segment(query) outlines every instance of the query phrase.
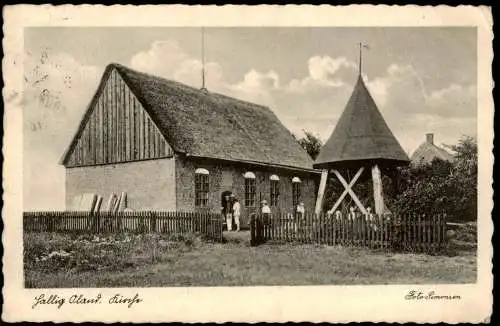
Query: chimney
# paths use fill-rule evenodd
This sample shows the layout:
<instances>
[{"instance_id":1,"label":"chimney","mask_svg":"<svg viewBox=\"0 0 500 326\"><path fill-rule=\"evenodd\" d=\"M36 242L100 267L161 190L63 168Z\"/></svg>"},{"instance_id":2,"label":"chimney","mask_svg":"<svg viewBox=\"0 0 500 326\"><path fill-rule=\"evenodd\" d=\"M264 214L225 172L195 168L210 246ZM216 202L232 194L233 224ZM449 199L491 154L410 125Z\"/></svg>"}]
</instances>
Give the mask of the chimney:
<instances>
[{"instance_id":1,"label":"chimney","mask_svg":"<svg viewBox=\"0 0 500 326\"><path fill-rule=\"evenodd\" d=\"M426 135L426 139L427 143L429 143L433 145L434 143L434 134L432 133L427 133Z\"/></svg>"}]
</instances>

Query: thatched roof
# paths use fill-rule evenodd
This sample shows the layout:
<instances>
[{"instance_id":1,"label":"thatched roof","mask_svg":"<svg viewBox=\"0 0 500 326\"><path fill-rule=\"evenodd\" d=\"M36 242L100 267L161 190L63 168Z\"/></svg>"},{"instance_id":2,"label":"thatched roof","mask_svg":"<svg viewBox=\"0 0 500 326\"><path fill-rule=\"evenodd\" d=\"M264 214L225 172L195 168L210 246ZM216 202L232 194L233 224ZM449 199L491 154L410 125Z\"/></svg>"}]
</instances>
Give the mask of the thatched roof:
<instances>
[{"instance_id":1,"label":"thatched roof","mask_svg":"<svg viewBox=\"0 0 500 326\"><path fill-rule=\"evenodd\" d=\"M115 68L149 114L169 144L175 152L197 157L218 158L225 160L261 163L294 168L307 169L312 169L312 160L307 153L298 143L291 133L279 120L269 108L204 90L196 89L180 83L136 71L119 64L110 64L107 69Z\"/></svg>"},{"instance_id":2,"label":"thatched roof","mask_svg":"<svg viewBox=\"0 0 500 326\"><path fill-rule=\"evenodd\" d=\"M435 158L445 161L451 162L454 160L454 156L446 150L435 145L433 141L433 137L429 138L419 146L411 156L411 163L414 165L427 164L432 162Z\"/></svg>"},{"instance_id":3,"label":"thatched roof","mask_svg":"<svg viewBox=\"0 0 500 326\"><path fill-rule=\"evenodd\" d=\"M387 125L368 90L361 76L360 76L352 94L332 134L321 150L314 164L314 168L330 168L342 163L369 160L388 161L399 164L404 164L409 161L408 157Z\"/></svg>"}]
</instances>

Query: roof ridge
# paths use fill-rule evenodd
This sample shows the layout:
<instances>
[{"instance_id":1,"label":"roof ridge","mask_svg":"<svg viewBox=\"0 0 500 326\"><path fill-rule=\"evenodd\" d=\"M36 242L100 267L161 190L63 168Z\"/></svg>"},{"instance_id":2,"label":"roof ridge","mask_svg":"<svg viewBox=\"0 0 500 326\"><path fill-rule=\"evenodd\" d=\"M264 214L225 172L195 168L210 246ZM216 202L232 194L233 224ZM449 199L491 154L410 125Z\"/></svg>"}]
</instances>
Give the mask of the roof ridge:
<instances>
[{"instance_id":1,"label":"roof ridge","mask_svg":"<svg viewBox=\"0 0 500 326\"><path fill-rule=\"evenodd\" d=\"M411 156L412 161L416 159L416 155L421 155L426 152L428 153L431 152L438 156L440 159L444 160L453 159L454 155L451 153L440 147L435 144L434 144L427 142L422 142L413 153Z\"/></svg>"}]
</instances>

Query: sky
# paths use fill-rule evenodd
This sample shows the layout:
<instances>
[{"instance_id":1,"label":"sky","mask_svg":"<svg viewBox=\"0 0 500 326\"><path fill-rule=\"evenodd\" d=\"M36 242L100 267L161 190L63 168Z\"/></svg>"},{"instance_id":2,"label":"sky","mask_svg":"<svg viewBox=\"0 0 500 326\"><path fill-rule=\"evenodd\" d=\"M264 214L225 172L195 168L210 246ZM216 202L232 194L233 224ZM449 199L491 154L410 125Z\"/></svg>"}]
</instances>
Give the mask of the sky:
<instances>
[{"instance_id":1,"label":"sky","mask_svg":"<svg viewBox=\"0 0 500 326\"><path fill-rule=\"evenodd\" d=\"M477 136L477 58L476 29L457 27L444 28L430 27L352 28L205 28L205 55L206 87L211 91L268 106L291 132L300 137L308 130L326 142L346 104L358 75L359 63L359 41L370 47L363 50L362 75L384 118L405 151L410 155L425 139L425 133L434 133L436 144L455 144L462 135ZM45 27L25 29L24 38L25 53L24 64L25 89L23 94L24 134L23 184L25 209L64 209L64 169L58 162L74 134L108 63L120 63L134 69L175 80L196 87L201 87L202 55L201 28L161 28L139 27L103 28L93 27Z\"/></svg>"}]
</instances>

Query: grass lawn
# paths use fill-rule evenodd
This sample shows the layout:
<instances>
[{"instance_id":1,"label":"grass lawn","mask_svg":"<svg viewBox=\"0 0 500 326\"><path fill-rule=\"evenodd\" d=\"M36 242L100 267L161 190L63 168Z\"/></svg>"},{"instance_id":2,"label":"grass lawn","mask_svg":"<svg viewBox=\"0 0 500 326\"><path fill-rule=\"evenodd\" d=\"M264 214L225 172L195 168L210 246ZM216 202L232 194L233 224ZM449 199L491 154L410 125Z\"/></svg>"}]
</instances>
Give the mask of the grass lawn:
<instances>
[{"instance_id":1,"label":"grass lawn","mask_svg":"<svg viewBox=\"0 0 500 326\"><path fill-rule=\"evenodd\" d=\"M75 268L62 268L50 271L38 268L36 263L25 265L25 285L30 288L109 287L211 286L278 285L324 285L367 284L414 284L447 283L476 283L476 250L463 250L452 255L399 254L363 249L335 247L316 245L263 245L251 248L245 241L236 238L224 244L210 243L197 241L159 248L155 262L151 261L150 250L129 252L128 260L130 264L107 270L79 270Z\"/></svg>"}]
</instances>

